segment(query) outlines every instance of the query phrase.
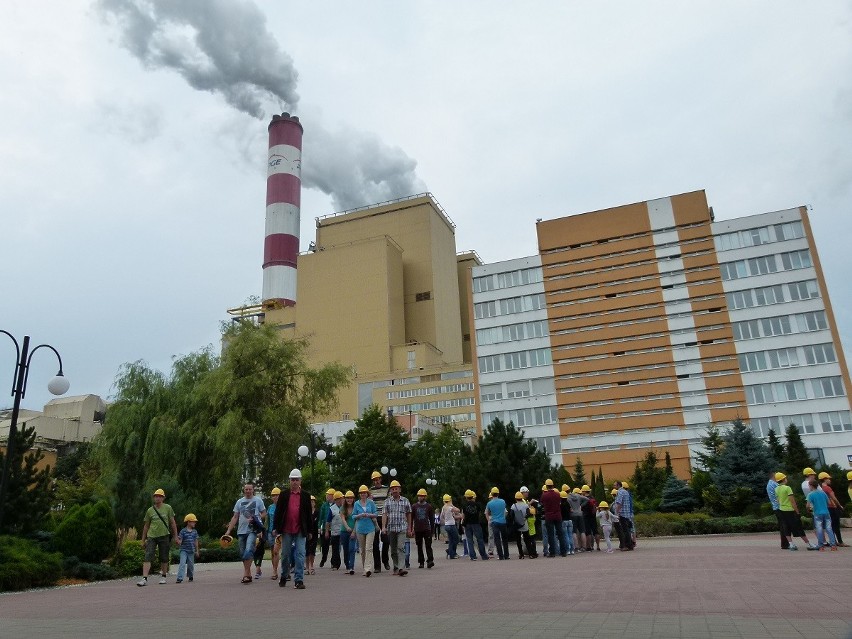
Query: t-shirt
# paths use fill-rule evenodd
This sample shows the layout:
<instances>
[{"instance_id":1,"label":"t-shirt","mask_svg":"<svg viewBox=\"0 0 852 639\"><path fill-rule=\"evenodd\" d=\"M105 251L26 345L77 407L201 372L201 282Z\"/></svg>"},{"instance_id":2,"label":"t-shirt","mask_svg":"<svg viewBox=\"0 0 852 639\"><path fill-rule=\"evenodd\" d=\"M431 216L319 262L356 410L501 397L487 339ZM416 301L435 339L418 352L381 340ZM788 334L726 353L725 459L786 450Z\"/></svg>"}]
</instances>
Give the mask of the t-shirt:
<instances>
[{"instance_id":1,"label":"t-shirt","mask_svg":"<svg viewBox=\"0 0 852 639\"><path fill-rule=\"evenodd\" d=\"M518 532L525 532L529 530L529 524L527 518L529 509L527 504L521 500L513 504L510 510L510 513Z\"/></svg>"},{"instance_id":2,"label":"t-shirt","mask_svg":"<svg viewBox=\"0 0 852 639\"><path fill-rule=\"evenodd\" d=\"M243 497L237 500L235 504L232 512L239 513L237 535L250 533L249 524L254 517L260 518L262 514L266 512L265 506L262 500L259 496L254 496L250 498Z\"/></svg>"},{"instance_id":3,"label":"t-shirt","mask_svg":"<svg viewBox=\"0 0 852 639\"><path fill-rule=\"evenodd\" d=\"M612 516L609 510L603 509L599 509L596 516L602 526L611 526L613 522Z\"/></svg>"},{"instance_id":4,"label":"t-shirt","mask_svg":"<svg viewBox=\"0 0 852 639\"><path fill-rule=\"evenodd\" d=\"M562 521L561 512L561 498L559 493L555 490L548 490L543 492L540 499L544 512L544 519L548 521Z\"/></svg>"},{"instance_id":5,"label":"t-shirt","mask_svg":"<svg viewBox=\"0 0 852 639\"><path fill-rule=\"evenodd\" d=\"M376 531L376 526L375 519L368 517L362 515L367 514L377 514L376 504L371 499L367 499L366 504L362 504L360 500L355 502L354 506L353 515L355 519L355 531L359 534L368 534Z\"/></svg>"},{"instance_id":6,"label":"t-shirt","mask_svg":"<svg viewBox=\"0 0 852 639\"><path fill-rule=\"evenodd\" d=\"M805 497L813 490L810 486L809 479L807 479L802 482L801 488L802 486L802 491ZM815 490L820 491L822 490L821 486L818 484Z\"/></svg>"},{"instance_id":7,"label":"t-shirt","mask_svg":"<svg viewBox=\"0 0 852 639\"><path fill-rule=\"evenodd\" d=\"M824 491L814 490L807 495L807 500L812 506L814 515L829 515L828 505L829 503L828 497Z\"/></svg>"},{"instance_id":8,"label":"t-shirt","mask_svg":"<svg viewBox=\"0 0 852 639\"><path fill-rule=\"evenodd\" d=\"M196 548L196 541L199 537L199 533L196 529L192 529L185 527L179 532L179 538L181 543L180 550L194 553Z\"/></svg>"},{"instance_id":9,"label":"t-shirt","mask_svg":"<svg viewBox=\"0 0 852 639\"><path fill-rule=\"evenodd\" d=\"M148 537L151 538L166 536L170 535L170 526L169 528L170 519L174 517L174 511L170 505L164 503L156 511L154 506L149 507L144 518L144 522L149 524L148 533ZM155 513L159 512L159 516Z\"/></svg>"},{"instance_id":10,"label":"t-shirt","mask_svg":"<svg viewBox=\"0 0 852 639\"><path fill-rule=\"evenodd\" d=\"M488 501L486 505L486 509L491 518L491 523L502 524L506 524L506 503L503 499L496 497Z\"/></svg>"},{"instance_id":11,"label":"t-shirt","mask_svg":"<svg viewBox=\"0 0 852 639\"><path fill-rule=\"evenodd\" d=\"M829 509L836 508L836 507L832 505L832 498L836 499L833 489L827 484L822 484L821 487L822 491L825 492L829 499Z\"/></svg>"},{"instance_id":12,"label":"t-shirt","mask_svg":"<svg viewBox=\"0 0 852 639\"><path fill-rule=\"evenodd\" d=\"M466 500L462 505L461 509L463 516L463 522L465 526L473 524L481 524L480 518L482 514L482 508L475 500Z\"/></svg>"},{"instance_id":13,"label":"t-shirt","mask_svg":"<svg viewBox=\"0 0 852 639\"><path fill-rule=\"evenodd\" d=\"M290 492L288 500L287 511L284 518L284 528L283 532L289 534L298 534L300 530L300 522L301 492ZM315 535L317 531L316 519L313 522L313 532L309 531L303 531L304 535L312 534ZM318 518L318 513L311 516Z\"/></svg>"},{"instance_id":14,"label":"t-shirt","mask_svg":"<svg viewBox=\"0 0 852 639\"><path fill-rule=\"evenodd\" d=\"M434 508L427 502L416 502L411 505L413 528L416 532L427 532L431 533L434 520Z\"/></svg>"},{"instance_id":15,"label":"t-shirt","mask_svg":"<svg viewBox=\"0 0 852 639\"><path fill-rule=\"evenodd\" d=\"M459 510L451 504L447 502L442 508L440 514L441 520L444 525L456 525L455 511Z\"/></svg>"},{"instance_id":16,"label":"t-shirt","mask_svg":"<svg viewBox=\"0 0 852 639\"><path fill-rule=\"evenodd\" d=\"M792 504L791 499L793 492L791 487L785 484L779 484L776 489L776 494L779 504L779 510L789 512L794 510Z\"/></svg>"}]
</instances>

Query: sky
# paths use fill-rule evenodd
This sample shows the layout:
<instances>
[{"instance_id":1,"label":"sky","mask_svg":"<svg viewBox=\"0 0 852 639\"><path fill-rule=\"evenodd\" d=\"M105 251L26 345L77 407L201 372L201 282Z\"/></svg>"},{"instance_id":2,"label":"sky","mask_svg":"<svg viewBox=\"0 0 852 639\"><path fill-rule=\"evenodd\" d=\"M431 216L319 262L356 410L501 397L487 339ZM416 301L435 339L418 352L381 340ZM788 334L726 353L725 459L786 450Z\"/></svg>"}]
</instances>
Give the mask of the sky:
<instances>
[{"instance_id":1,"label":"sky","mask_svg":"<svg viewBox=\"0 0 852 639\"><path fill-rule=\"evenodd\" d=\"M305 127L300 245L306 251L318 215L429 190L456 224L457 250L475 249L486 263L537 254L535 222L704 188L718 220L807 205L848 360L852 341L852 151L852 3L749 2L537 3L491 2L290 2L223 0L113 0L85 1L3 0L0 11L0 329L58 348L73 395L92 393L108 398L122 364L139 360L167 373L174 358L217 343L226 311L261 293L266 180L267 124L272 113L288 111L299 116ZM54 356L44 348L34 358L24 408L39 409L51 398L45 387L58 368ZM11 388L15 362L12 342L0 334L0 389ZM12 397L0 396L0 407L11 406Z\"/></svg>"}]
</instances>

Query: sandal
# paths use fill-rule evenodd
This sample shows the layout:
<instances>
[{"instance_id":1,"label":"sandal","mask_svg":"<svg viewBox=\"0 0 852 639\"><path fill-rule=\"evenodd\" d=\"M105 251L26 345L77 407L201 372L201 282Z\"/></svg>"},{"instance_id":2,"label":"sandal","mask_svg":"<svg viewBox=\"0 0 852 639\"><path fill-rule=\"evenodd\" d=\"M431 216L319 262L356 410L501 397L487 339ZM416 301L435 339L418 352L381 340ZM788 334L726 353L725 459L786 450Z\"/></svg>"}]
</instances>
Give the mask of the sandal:
<instances>
[{"instance_id":1,"label":"sandal","mask_svg":"<svg viewBox=\"0 0 852 639\"><path fill-rule=\"evenodd\" d=\"M313 568L309 570L309 574L311 575L315 575L315 568L314 570Z\"/></svg>"},{"instance_id":2,"label":"sandal","mask_svg":"<svg viewBox=\"0 0 852 639\"><path fill-rule=\"evenodd\" d=\"M244 576L241 581L242 584L247 584L252 582L252 577L250 576Z\"/></svg>"},{"instance_id":3,"label":"sandal","mask_svg":"<svg viewBox=\"0 0 852 639\"><path fill-rule=\"evenodd\" d=\"M272 580L278 580L279 576L277 574L273 574L271 577Z\"/></svg>"}]
</instances>

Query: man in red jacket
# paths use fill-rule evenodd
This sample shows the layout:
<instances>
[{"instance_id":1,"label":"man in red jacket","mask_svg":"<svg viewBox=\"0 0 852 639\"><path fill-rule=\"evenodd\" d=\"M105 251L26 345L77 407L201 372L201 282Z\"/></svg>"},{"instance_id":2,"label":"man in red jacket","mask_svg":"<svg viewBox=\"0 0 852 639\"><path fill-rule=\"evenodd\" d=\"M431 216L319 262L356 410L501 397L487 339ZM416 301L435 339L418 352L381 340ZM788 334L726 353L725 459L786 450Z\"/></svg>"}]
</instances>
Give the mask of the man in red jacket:
<instances>
[{"instance_id":1,"label":"man in red jacket","mask_svg":"<svg viewBox=\"0 0 852 639\"><path fill-rule=\"evenodd\" d=\"M559 547L562 557L567 557L567 543L562 525L561 506L561 498L559 492L554 489L552 479L547 479L545 483L546 490L541 495L540 502L544 511L544 516L545 532L548 537L549 557L556 557L555 552L557 536L559 540Z\"/></svg>"},{"instance_id":2,"label":"man in red jacket","mask_svg":"<svg viewBox=\"0 0 852 639\"><path fill-rule=\"evenodd\" d=\"M289 475L290 487L280 493L275 513L273 525L273 537L280 534L282 538L281 544L285 557L289 556L289 549L295 541L295 562L294 577L296 589L304 589L304 569L306 540L311 539L316 532L311 525L311 495L306 491L302 490L301 483L302 476L300 470L294 468ZM289 579L290 568L288 558L281 561L282 568L279 586L284 587Z\"/></svg>"}]
</instances>

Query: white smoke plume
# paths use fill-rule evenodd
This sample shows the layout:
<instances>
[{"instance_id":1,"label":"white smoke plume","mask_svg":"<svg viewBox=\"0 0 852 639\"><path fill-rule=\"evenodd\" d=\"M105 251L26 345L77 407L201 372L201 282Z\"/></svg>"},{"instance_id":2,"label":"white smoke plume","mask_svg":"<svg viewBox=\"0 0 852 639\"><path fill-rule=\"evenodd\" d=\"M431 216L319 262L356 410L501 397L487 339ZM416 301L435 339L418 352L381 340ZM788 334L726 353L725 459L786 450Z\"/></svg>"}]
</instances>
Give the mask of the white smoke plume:
<instances>
[{"instance_id":1,"label":"white smoke plume","mask_svg":"<svg viewBox=\"0 0 852 639\"><path fill-rule=\"evenodd\" d=\"M153 69L172 69L181 75L193 88L221 95L231 106L256 118L268 117L272 112L293 111L298 103L296 88L298 74L290 56L282 50L267 26L265 16L251 0L98 0L97 7L101 15L119 27L120 43L147 67ZM353 208L426 190L415 174L416 162L397 147L389 147L373 134L345 129L332 133L305 118L306 144L303 184L329 194L337 210Z\"/></svg>"}]
</instances>

